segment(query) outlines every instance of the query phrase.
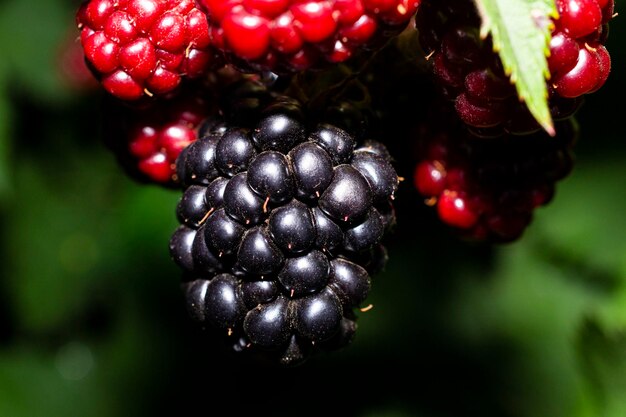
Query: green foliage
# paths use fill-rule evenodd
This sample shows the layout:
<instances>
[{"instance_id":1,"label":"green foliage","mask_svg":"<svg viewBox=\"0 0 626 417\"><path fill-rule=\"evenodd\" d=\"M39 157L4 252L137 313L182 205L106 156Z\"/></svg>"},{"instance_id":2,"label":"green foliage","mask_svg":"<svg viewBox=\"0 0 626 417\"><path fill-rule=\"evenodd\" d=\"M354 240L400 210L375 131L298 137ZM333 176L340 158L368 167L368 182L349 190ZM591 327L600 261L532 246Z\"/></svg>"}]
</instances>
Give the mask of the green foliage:
<instances>
[{"instance_id":1,"label":"green foliage","mask_svg":"<svg viewBox=\"0 0 626 417\"><path fill-rule=\"evenodd\" d=\"M542 223L541 233L536 244L538 253L544 247L550 247L549 255L563 269L573 274L575 278L591 292L602 294L606 297L594 312L594 316L599 320L604 330L611 332L618 332L626 330L626 244L623 234L615 231L626 231L626 219L623 214L623 201L626 201L626 191L616 178L626 178L626 169L621 158L607 158L602 165L590 166L579 166L576 174L577 182L575 188L567 187L561 192L551 208L555 217L549 222ZM607 206L600 215L589 207L590 202L599 202Z\"/></svg>"},{"instance_id":2,"label":"green foliage","mask_svg":"<svg viewBox=\"0 0 626 417\"><path fill-rule=\"evenodd\" d=\"M548 92L546 82L549 73L546 56L549 50L550 32L551 28L550 18L558 16L554 0L474 0L481 16L482 22L481 33L483 37L491 35L493 40L494 50L498 52L505 70L515 85L520 99L525 102L532 115L547 132L554 135L554 128L547 101Z\"/></svg>"},{"instance_id":3,"label":"green foliage","mask_svg":"<svg viewBox=\"0 0 626 417\"><path fill-rule=\"evenodd\" d=\"M17 189L30 191L16 195L8 214L12 220L7 226L5 236L14 242L7 249L8 262L5 284L9 290L20 328L29 333L47 332L62 326L88 307L93 297L107 285L123 278L116 275L117 265L145 260L153 253L163 254L168 240L175 221L172 208L176 200L173 194L151 188L144 189L122 187L120 175L110 159L103 160L102 155L74 154L68 149L62 155L63 171L50 174L53 167L24 159L15 173ZM95 179L89 176L73 177L80 172L94 172L107 173ZM122 211L128 211L128 216L123 215ZM66 285L73 289L68 292Z\"/></svg>"},{"instance_id":4,"label":"green foliage","mask_svg":"<svg viewBox=\"0 0 626 417\"><path fill-rule=\"evenodd\" d=\"M578 342L578 350L579 358L586 380L586 387L588 394L586 407L579 412L579 416L596 416L617 417L622 416L626 407L626 399L624 395L626 388L626 334L625 330L615 333L609 333L605 331L593 320L588 320L581 328Z\"/></svg>"},{"instance_id":5,"label":"green foliage","mask_svg":"<svg viewBox=\"0 0 626 417\"><path fill-rule=\"evenodd\" d=\"M0 6L0 49L2 53L2 63L12 78L12 90L17 91L23 91L42 101L59 103L72 98L71 93L60 80L57 69L62 43L68 37L78 37L78 32L74 24L74 4L70 2L65 3L54 0L39 0L36 4L17 0L5 0Z\"/></svg>"}]
</instances>

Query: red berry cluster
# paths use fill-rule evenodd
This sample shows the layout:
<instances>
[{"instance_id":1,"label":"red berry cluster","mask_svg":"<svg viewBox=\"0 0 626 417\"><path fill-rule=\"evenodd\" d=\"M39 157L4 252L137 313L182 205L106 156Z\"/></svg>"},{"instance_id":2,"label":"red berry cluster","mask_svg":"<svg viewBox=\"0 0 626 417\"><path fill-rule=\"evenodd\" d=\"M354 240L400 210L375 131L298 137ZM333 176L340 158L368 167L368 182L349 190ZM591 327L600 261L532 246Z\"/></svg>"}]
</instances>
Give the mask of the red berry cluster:
<instances>
[{"instance_id":1,"label":"red berry cluster","mask_svg":"<svg viewBox=\"0 0 626 417\"><path fill-rule=\"evenodd\" d=\"M571 98L595 92L606 82L611 66L610 56L603 44L608 34L608 23L614 12L614 0L557 0L556 4L560 15L559 19L554 22L555 26L550 45L550 55L548 62L551 75L551 85L559 96Z\"/></svg>"},{"instance_id":2,"label":"red berry cluster","mask_svg":"<svg viewBox=\"0 0 626 417\"><path fill-rule=\"evenodd\" d=\"M212 39L216 47L229 53L233 62L242 64L242 66L275 71L297 71L317 66L322 62L336 63L345 61L359 48L366 47L380 38L386 38L397 33L406 26L415 13L421 0L306 0L302 1L288 0L198 0L207 11Z\"/></svg>"},{"instance_id":3,"label":"red berry cluster","mask_svg":"<svg viewBox=\"0 0 626 417\"><path fill-rule=\"evenodd\" d=\"M436 207L438 216L443 222L459 231L463 236L476 240L488 240L494 242L508 242L519 238L531 221L535 209L548 203L554 194L556 182L568 175L574 161L571 151L576 135L576 127L572 119L558 123L556 137L551 137L543 132L522 136L506 134L496 140L480 139L464 128L456 116L451 114L446 123L434 116L435 124L429 123L421 128L418 146L418 158L413 177L415 186L428 205Z\"/></svg>"},{"instance_id":4,"label":"red berry cluster","mask_svg":"<svg viewBox=\"0 0 626 417\"><path fill-rule=\"evenodd\" d=\"M430 57L434 75L443 87L444 94L454 101L457 112L461 119L477 133L490 135L505 132L520 134L538 131L539 127L523 104L519 102L516 91L505 74L500 59L495 52L490 38L482 39L479 35L480 19L472 2L465 0L449 0L445 2L434 0L424 0L416 17L416 23L422 47ZM554 28L550 50L549 67L551 74L548 91L553 119L558 121L570 117L579 107L581 95L596 91L605 83L610 71L610 58L604 44L607 34L607 25L613 14L613 0L558 0L556 4L561 17L553 22Z\"/></svg>"},{"instance_id":5,"label":"red berry cluster","mask_svg":"<svg viewBox=\"0 0 626 417\"><path fill-rule=\"evenodd\" d=\"M124 100L137 100L146 95L160 95L171 92L180 84L182 77L200 77L207 71L220 65L220 61L212 47L206 15L196 7L194 0L91 0L82 4L77 13L76 18L86 59L106 90L114 96Z\"/></svg>"},{"instance_id":6,"label":"red berry cluster","mask_svg":"<svg viewBox=\"0 0 626 417\"><path fill-rule=\"evenodd\" d=\"M228 65L220 69L209 73L201 80L187 80L181 84L176 93L166 99L147 102L142 106L129 106L128 103L110 98L104 102L104 116L105 143L113 151L121 165L130 176L141 182L155 183L167 186L176 186L178 182L175 170L176 159L183 150L202 135L203 128L213 128L215 124L219 124L226 106L219 97L227 94L229 100L236 100L242 93L233 89L241 83L248 88L264 89L256 75L243 75Z\"/></svg>"},{"instance_id":7,"label":"red berry cluster","mask_svg":"<svg viewBox=\"0 0 626 417\"><path fill-rule=\"evenodd\" d=\"M212 92L206 88L200 87L194 84L192 88L186 88L171 100L158 101L146 108L133 108L112 100L106 101L107 122L105 138L107 145L111 148L124 168L137 180L167 185L175 185L175 162L180 152L197 139L198 128L205 119L214 113L214 105L210 100Z\"/></svg>"}]
</instances>

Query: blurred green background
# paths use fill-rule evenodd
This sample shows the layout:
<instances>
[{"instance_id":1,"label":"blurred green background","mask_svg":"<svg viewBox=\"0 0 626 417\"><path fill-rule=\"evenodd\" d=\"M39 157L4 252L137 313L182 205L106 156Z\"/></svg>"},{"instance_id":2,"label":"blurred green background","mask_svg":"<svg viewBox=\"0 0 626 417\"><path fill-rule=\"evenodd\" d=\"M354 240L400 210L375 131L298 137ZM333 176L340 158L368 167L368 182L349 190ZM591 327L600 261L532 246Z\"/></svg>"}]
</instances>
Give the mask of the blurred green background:
<instances>
[{"instance_id":1,"label":"blurred green background","mask_svg":"<svg viewBox=\"0 0 626 417\"><path fill-rule=\"evenodd\" d=\"M501 247L468 245L441 228L404 185L397 196L408 200L397 210L401 229L388 243L390 259L386 272L376 277L369 300L375 309L360 315L356 341L346 350L317 356L298 368L280 369L224 353L214 341L199 333L187 319L179 289L179 270L169 258L167 243L177 224L174 212L180 193L135 183L125 176L99 138L100 90L67 76L68 50L77 36L73 16L79 2L70 0L0 1L0 417L4 417L224 415L286 416L299 415L340 415L367 417L449 416L548 417L622 417L626 415L626 125L623 119L626 58L626 27L619 16L612 22L608 48L613 59L613 74L601 91L588 97L578 116L582 129L574 172L558 185L556 199L538 213L521 241Z\"/></svg>"}]
</instances>

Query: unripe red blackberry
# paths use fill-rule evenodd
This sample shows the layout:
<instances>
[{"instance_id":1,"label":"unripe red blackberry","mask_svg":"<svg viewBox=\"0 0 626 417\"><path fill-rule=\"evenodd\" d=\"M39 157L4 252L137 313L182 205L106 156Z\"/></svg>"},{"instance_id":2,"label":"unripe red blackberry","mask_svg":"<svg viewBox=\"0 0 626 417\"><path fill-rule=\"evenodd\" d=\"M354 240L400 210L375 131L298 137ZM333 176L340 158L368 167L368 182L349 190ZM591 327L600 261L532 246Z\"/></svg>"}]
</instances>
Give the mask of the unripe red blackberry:
<instances>
[{"instance_id":1,"label":"unripe red blackberry","mask_svg":"<svg viewBox=\"0 0 626 417\"><path fill-rule=\"evenodd\" d=\"M145 102L140 105L131 105L109 96L105 97L103 121L105 143L115 155L121 165L129 175L140 182L157 184L169 187L175 186L178 180L175 167L175 162L179 154L200 136L222 129L222 119L225 113L229 113L235 102L242 100L257 100L264 95L269 98L269 92L256 75L244 75L227 66L217 71L207 73L203 80L187 80L170 96ZM245 111L239 111L239 117L245 117ZM247 91L239 86L246 86Z\"/></svg>"},{"instance_id":2,"label":"unripe red blackberry","mask_svg":"<svg viewBox=\"0 0 626 417\"><path fill-rule=\"evenodd\" d=\"M129 175L140 182L160 184L166 186L174 186L176 181L175 170L175 162L180 152L197 139L198 131L201 124L219 118L213 90L200 84L194 83L188 85L173 98L156 101L145 107L134 108L114 100L106 100L104 112L105 142L115 155L121 165Z\"/></svg>"},{"instance_id":3,"label":"unripe red blackberry","mask_svg":"<svg viewBox=\"0 0 626 417\"><path fill-rule=\"evenodd\" d=\"M278 72L292 72L320 66L326 63L336 63L345 61L361 49L374 49L380 47L385 40L401 31L408 23L417 10L420 0L312 0L306 1L282 0L278 1L216 0L198 0L208 14L211 38L216 47L228 53L232 63L247 69L263 69Z\"/></svg>"},{"instance_id":4,"label":"unripe red blackberry","mask_svg":"<svg viewBox=\"0 0 626 417\"><path fill-rule=\"evenodd\" d=\"M557 0L556 4L560 17L554 23L555 27L552 34L549 63L551 75L550 83L559 96L571 98L594 92L604 85L609 75L611 64L610 56L604 45L608 31L608 23L613 16L614 0Z\"/></svg>"},{"instance_id":5,"label":"unripe red blackberry","mask_svg":"<svg viewBox=\"0 0 626 417\"><path fill-rule=\"evenodd\" d=\"M553 196L557 182L567 176L572 169L573 159L572 148L575 142L577 130L573 119L556 123L557 133L553 138L543 131L523 136L506 134L496 139L486 139L478 137L466 129L456 115L448 112L448 116L439 119L435 117L423 126L419 133L416 164L413 177L414 185L428 206L433 206L442 222L455 229L463 236L475 240L499 243L511 242L519 238L531 222L535 209L548 203Z\"/></svg>"},{"instance_id":6,"label":"unripe red blackberry","mask_svg":"<svg viewBox=\"0 0 626 417\"><path fill-rule=\"evenodd\" d=\"M192 317L226 337L236 349L267 354L285 364L299 363L317 351L334 349L350 343L356 330L356 309L366 300L371 284L369 271L377 272L386 260L386 251L379 246L393 219L384 216L398 186L398 178L381 144L371 141L367 145L359 142L351 132L309 113L293 100L277 96L273 102L262 103L243 121L234 124L228 117L223 129L211 132L190 145L178 158L177 167L184 191L177 210L180 226L169 241L172 257L183 270L186 278L183 287Z\"/></svg>"},{"instance_id":7,"label":"unripe red blackberry","mask_svg":"<svg viewBox=\"0 0 626 417\"><path fill-rule=\"evenodd\" d=\"M466 0L452 0L445 3L433 0L424 0L416 16L416 26L420 33L420 40L423 50L429 55L434 76L441 85L444 95L454 101L458 116L478 134L487 135L506 133L524 134L539 131L540 127L530 114L523 103L519 102L516 91L505 74L498 56L493 50L491 38L483 39L479 36L480 21L473 2ZM557 5L561 18L555 21L550 46L548 91L552 117L557 121L571 117L580 105L582 96L597 91L607 80L611 66L610 56L603 44L606 40L607 26L613 11L613 0L558 0Z\"/></svg>"},{"instance_id":8,"label":"unripe red blackberry","mask_svg":"<svg viewBox=\"0 0 626 417\"><path fill-rule=\"evenodd\" d=\"M76 19L85 56L94 74L109 93L122 100L134 101L146 96L167 94L177 88L183 78L199 78L209 70L219 68L222 64L212 45L205 13L196 7L195 0L88 0L81 5L76 14Z\"/></svg>"}]
</instances>

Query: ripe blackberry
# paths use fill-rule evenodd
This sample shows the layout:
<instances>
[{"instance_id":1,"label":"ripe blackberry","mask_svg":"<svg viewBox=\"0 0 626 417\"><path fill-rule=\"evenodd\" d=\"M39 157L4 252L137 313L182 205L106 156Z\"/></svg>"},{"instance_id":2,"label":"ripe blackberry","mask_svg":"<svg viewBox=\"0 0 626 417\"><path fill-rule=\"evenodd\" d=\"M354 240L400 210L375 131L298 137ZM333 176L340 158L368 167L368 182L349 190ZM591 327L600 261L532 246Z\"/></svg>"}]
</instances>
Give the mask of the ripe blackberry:
<instances>
[{"instance_id":1,"label":"ripe blackberry","mask_svg":"<svg viewBox=\"0 0 626 417\"><path fill-rule=\"evenodd\" d=\"M427 205L435 207L439 218L464 236L473 240L501 243L510 242L519 238L530 223L535 209L548 203L554 195L556 183L568 175L573 165L573 147L577 132L573 118L556 124L557 134L553 138L543 131L523 136L507 134L495 140L479 138L466 129L453 113L448 118L422 127L418 144L418 158L413 177L415 187L424 198Z\"/></svg>"},{"instance_id":2,"label":"ripe blackberry","mask_svg":"<svg viewBox=\"0 0 626 417\"><path fill-rule=\"evenodd\" d=\"M109 93L122 100L134 101L146 96L161 95L171 92L180 84L182 78L198 78L210 70L222 65L212 45L205 13L197 8L194 0L88 0L81 5L75 15L85 56L94 74Z\"/></svg>"},{"instance_id":3,"label":"ripe blackberry","mask_svg":"<svg viewBox=\"0 0 626 417\"><path fill-rule=\"evenodd\" d=\"M224 129L210 132L190 145L177 159L177 168L184 190L176 213L181 224L170 240L171 257L184 270L183 288L191 316L225 336L235 350L253 351L267 354L285 364L299 363L320 350L332 350L350 343L356 330L356 309L365 301L371 285L369 272L377 273L386 260L386 252L380 242L396 216L385 217L380 213L387 213L399 180L383 145L377 142L359 143L352 132L311 117L295 100L278 97L270 103L261 103L244 121L227 118Z\"/></svg>"},{"instance_id":4,"label":"ripe blackberry","mask_svg":"<svg viewBox=\"0 0 626 417\"><path fill-rule=\"evenodd\" d=\"M522 134L538 131L540 127L517 97L516 90L505 74L498 56L494 53L491 38L481 39L479 35L480 19L472 2L467 0L454 0L443 2L432 0L424 0L416 16L416 25L419 32L422 48L431 60L433 74L442 87L444 96L454 101L459 117L479 135L497 135L504 132ZM607 35L608 23L612 16L614 0L559 0L555 3L562 18L555 21L550 48L549 68L551 73L548 88L552 117L557 121L571 117L582 103L582 96L597 91L607 80L611 66L610 57L604 45Z\"/></svg>"},{"instance_id":5,"label":"ripe blackberry","mask_svg":"<svg viewBox=\"0 0 626 417\"><path fill-rule=\"evenodd\" d=\"M369 0L309 0L304 2L291 0L278 1L208 0L198 0L208 14L211 39L216 47L228 53L232 62L244 68L271 70L277 72L291 72L319 66L324 63L336 63L345 61L359 49L380 47L383 41L400 32L408 23L417 10L420 0L393 0L389 1Z\"/></svg>"}]
</instances>

